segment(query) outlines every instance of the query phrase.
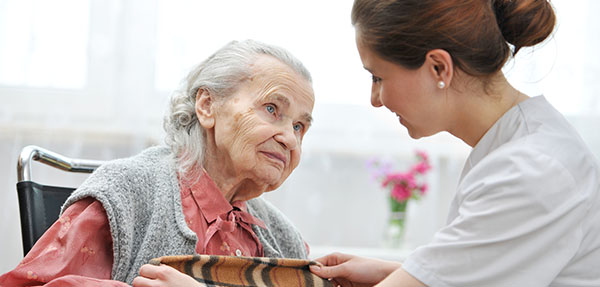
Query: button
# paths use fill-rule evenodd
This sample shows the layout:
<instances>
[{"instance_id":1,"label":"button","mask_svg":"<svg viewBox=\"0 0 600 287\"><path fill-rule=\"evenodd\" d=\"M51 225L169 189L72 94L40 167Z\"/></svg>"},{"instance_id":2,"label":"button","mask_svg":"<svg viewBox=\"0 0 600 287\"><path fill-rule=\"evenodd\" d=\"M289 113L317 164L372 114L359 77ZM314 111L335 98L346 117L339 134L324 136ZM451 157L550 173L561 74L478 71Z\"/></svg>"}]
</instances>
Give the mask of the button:
<instances>
[{"instance_id":1,"label":"button","mask_svg":"<svg viewBox=\"0 0 600 287\"><path fill-rule=\"evenodd\" d=\"M242 252L238 249L237 248L235 252L236 256L241 256L242 254Z\"/></svg>"}]
</instances>

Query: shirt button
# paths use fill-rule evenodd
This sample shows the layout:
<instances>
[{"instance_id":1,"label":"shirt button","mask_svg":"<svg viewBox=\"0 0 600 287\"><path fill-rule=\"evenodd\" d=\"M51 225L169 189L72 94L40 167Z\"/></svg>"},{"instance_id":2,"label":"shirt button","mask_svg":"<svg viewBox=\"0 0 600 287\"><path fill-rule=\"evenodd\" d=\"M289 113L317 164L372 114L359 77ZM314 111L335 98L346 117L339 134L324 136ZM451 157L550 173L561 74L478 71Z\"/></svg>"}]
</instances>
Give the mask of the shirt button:
<instances>
[{"instance_id":1,"label":"shirt button","mask_svg":"<svg viewBox=\"0 0 600 287\"><path fill-rule=\"evenodd\" d=\"M238 249L237 248L235 252L236 256L241 256L242 254L242 252Z\"/></svg>"}]
</instances>

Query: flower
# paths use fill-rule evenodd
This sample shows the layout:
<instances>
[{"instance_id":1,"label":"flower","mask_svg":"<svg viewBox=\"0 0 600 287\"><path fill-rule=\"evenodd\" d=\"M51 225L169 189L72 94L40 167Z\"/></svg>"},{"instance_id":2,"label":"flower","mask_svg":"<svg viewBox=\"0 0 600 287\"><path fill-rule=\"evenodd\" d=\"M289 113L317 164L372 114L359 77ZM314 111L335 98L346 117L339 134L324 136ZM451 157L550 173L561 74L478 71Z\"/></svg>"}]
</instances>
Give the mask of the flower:
<instances>
[{"instance_id":1,"label":"flower","mask_svg":"<svg viewBox=\"0 0 600 287\"><path fill-rule=\"evenodd\" d=\"M407 206L409 200L421 198L428 191L428 185L423 180L424 175L432 169L427 153L423 151L415 151L417 160L407 171L400 171L394 170L391 162L374 158L367 160L367 167L370 172L373 179L379 182L383 188L389 190L389 195L390 213L388 221L388 227L385 234L384 244L388 247L399 248L402 244L403 240Z\"/></svg>"},{"instance_id":2,"label":"flower","mask_svg":"<svg viewBox=\"0 0 600 287\"><path fill-rule=\"evenodd\" d=\"M405 172L397 171L393 171L391 167L391 163L382 161L377 159L371 159L367 162L367 166L370 171L373 178L377 180L381 181L381 186L390 190L390 195L392 199L399 203L404 203L411 199L418 199L426 193L428 189L428 185L424 182L420 181L421 177L425 175L432 168L429 162L429 158L426 152L422 151L415 151L418 162L411 166L409 170Z\"/></svg>"}]
</instances>

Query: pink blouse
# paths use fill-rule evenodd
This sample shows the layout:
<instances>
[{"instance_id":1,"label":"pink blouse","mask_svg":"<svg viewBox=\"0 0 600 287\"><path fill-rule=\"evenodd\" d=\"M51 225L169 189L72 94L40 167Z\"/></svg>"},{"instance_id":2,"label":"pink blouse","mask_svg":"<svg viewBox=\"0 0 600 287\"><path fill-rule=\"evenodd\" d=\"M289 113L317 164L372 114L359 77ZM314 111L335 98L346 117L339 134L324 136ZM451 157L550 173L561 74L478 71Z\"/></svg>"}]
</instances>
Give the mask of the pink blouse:
<instances>
[{"instance_id":1,"label":"pink blouse","mask_svg":"<svg viewBox=\"0 0 600 287\"><path fill-rule=\"evenodd\" d=\"M112 239L108 219L102 204L93 198L86 198L73 203L50 228L46 231L16 268L0 277L0 286L130 286L120 281L110 280L113 261ZM236 201L231 204L226 200L210 177L204 172L200 179L193 184L180 181L183 212L188 225L197 235L199 240L196 246L196 253L203 254L249 256L263 256L263 248L251 227L253 223L265 229L264 223L247 212L245 202Z\"/></svg>"}]
</instances>

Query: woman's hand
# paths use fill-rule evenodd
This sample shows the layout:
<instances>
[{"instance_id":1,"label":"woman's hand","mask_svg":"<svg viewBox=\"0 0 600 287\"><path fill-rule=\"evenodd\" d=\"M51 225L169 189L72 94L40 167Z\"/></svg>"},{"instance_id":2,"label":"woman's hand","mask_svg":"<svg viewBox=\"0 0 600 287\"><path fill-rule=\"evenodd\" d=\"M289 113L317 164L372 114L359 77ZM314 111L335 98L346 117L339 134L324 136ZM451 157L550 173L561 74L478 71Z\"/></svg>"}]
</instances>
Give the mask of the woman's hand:
<instances>
[{"instance_id":1,"label":"woman's hand","mask_svg":"<svg viewBox=\"0 0 600 287\"><path fill-rule=\"evenodd\" d=\"M324 265L322 266L314 265L310 266L311 272L323 278L331 278L342 286L373 286L382 280L402 265L396 262L360 257L341 253L334 253L314 260Z\"/></svg>"},{"instance_id":2,"label":"woman's hand","mask_svg":"<svg viewBox=\"0 0 600 287\"><path fill-rule=\"evenodd\" d=\"M161 286L178 287L196 287L205 286L191 277L167 265L162 265L158 266L149 264L146 264L141 267L139 272L140 276L136 277L133 281L132 287L157 287Z\"/></svg>"}]
</instances>

